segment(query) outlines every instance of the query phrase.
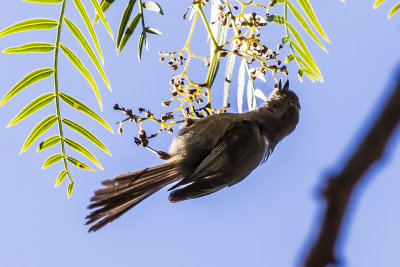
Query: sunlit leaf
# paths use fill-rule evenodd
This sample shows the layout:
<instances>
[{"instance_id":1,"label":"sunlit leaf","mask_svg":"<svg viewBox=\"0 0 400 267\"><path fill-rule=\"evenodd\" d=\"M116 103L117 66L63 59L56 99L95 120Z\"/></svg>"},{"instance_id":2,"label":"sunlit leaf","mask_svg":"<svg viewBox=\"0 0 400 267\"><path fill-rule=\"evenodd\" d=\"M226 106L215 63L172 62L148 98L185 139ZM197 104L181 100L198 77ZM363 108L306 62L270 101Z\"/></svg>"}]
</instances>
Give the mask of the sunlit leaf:
<instances>
[{"instance_id":1,"label":"sunlit leaf","mask_svg":"<svg viewBox=\"0 0 400 267\"><path fill-rule=\"evenodd\" d=\"M318 37L316 36L311 28L301 14L297 9L290 1L284 0L280 0L277 2L282 3L286 3L293 14L302 26L303 28L309 35L323 50L327 52L326 48L323 45L320 41Z\"/></svg>"},{"instance_id":2,"label":"sunlit leaf","mask_svg":"<svg viewBox=\"0 0 400 267\"><path fill-rule=\"evenodd\" d=\"M212 58L210 67L208 76L206 82L206 84L207 88L211 88L212 85L214 81L219 68L221 59L220 54L221 53L215 53Z\"/></svg>"},{"instance_id":3,"label":"sunlit leaf","mask_svg":"<svg viewBox=\"0 0 400 267\"><path fill-rule=\"evenodd\" d=\"M257 103L255 94L255 90L253 80L251 79L251 75L249 67L247 61L245 64L245 68L249 77L247 88L247 93L248 107L249 111L258 109L257 108Z\"/></svg>"},{"instance_id":4,"label":"sunlit leaf","mask_svg":"<svg viewBox=\"0 0 400 267\"><path fill-rule=\"evenodd\" d=\"M385 0L376 0L373 7L374 7L374 9L378 8Z\"/></svg>"},{"instance_id":5,"label":"sunlit leaf","mask_svg":"<svg viewBox=\"0 0 400 267\"><path fill-rule=\"evenodd\" d=\"M7 127L10 127L16 124L34 113L40 109L51 103L54 99L55 97L54 93L50 93L41 96L32 101L10 121Z\"/></svg>"},{"instance_id":6,"label":"sunlit leaf","mask_svg":"<svg viewBox=\"0 0 400 267\"><path fill-rule=\"evenodd\" d=\"M100 108L102 109L102 102L99 90L98 89L97 85L94 79L90 73L79 58L72 52L69 48L62 44L60 44L61 49L64 53L70 60L72 63L81 73L87 80L91 86L93 90L96 95Z\"/></svg>"},{"instance_id":7,"label":"sunlit leaf","mask_svg":"<svg viewBox=\"0 0 400 267\"><path fill-rule=\"evenodd\" d=\"M138 13L132 20L129 25L125 32L125 33L118 48L118 55L122 51L125 45L133 33L141 17L141 13Z\"/></svg>"},{"instance_id":8,"label":"sunlit leaf","mask_svg":"<svg viewBox=\"0 0 400 267\"><path fill-rule=\"evenodd\" d=\"M147 1L143 3L143 7L147 9L148 10L154 11L160 13L158 14L164 15L163 11L160 5L157 3L153 1Z\"/></svg>"},{"instance_id":9,"label":"sunlit leaf","mask_svg":"<svg viewBox=\"0 0 400 267\"><path fill-rule=\"evenodd\" d=\"M79 42L83 48L87 53L96 67L107 86L110 90L111 92L111 86L103 69L99 61L95 55L94 52L82 33L76 25L70 20L66 17L64 17L64 20L67 26Z\"/></svg>"},{"instance_id":10,"label":"sunlit leaf","mask_svg":"<svg viewBox=\"0 0 400 267\"><path fill-rule=\"evenodd\" d=\"M64 118L63 117L62 122L69 127L82 135L92 142L106 153L110 155L110 153L106 146L95 136L89 131L79 124L73 121Z\"/></svg>"},{"instance_id":11,"label":"sunlit leaf","mask_svg":"<svg viewBox=\"0 0 400 267\"><path fill-rule=\"evenodd\" d=\"M40 152L57 144L60 142L61 138L60 136L50 136L52 137L48 137L47 139L40 143L36 151L36 152Z\"/></svg>"},{"instance_id":12,"label":"sunlit leaf","mask_svg":"<svg viewBox=\"0 0 400 267\"><path fill-rule=\"evenodd\" d=\"M98 53L103 64L104 64L104 61L103 56L99 42L96 34L94 30L93 26L87 13L85 8L81 2L81 0L73 0L75 5L81 16L89 32L96 47Z\"/></svg>"},{"instance_id":13,"label":"sunlit leaf","mask_svg":"<svg viewBox=\"0 0 400 267\"><path fill-rule=\"evenodd\" d=\"M44 162L44 163L42 167L42 169L44 169L56 163L62 159L63 157L63 155L61 154L56 154L51 156Z\"/></svg>"},{"instance_id":14,"label":"sunlit leaf","mask_svg":"<svg viewBox=\"0 0 400 267\"><path fill-rule=\"evenodd\" d=\"M41 121L31 132L27 138L21 150L20 154L21 154L27 150L37 138L38 138L52 126L54 125L54 124L57 120L58 116L56 115L51 115Z\"/></svg>"},{"instance_id":15,"label":"sunlit leaf","mask_svg":"<svg viewBox=\"0 0 400 267\"><path fill-rule=\"evenodd\" d=\"M300 46L306 55L310 62L313 62L315 66L315 72L322 78L320 71L317 65L311 55L307 46L300 36L295 28L289 23L287 23L287 25L290 31L293 35ZM313 67L312 65L311 67Z\"/></svg>"},{"instance_id":16,"label":"sunlit leaf","mask_svg":"<svg viewBox=\"0 0 400 267\"><path fill-rule=\"evenodd\" d=\"M70 198L72 194L74 185L74 183L70 183L68 186L67 191L68 198Z\"/></svg>"},{"instance_id":17,"label":"sunlit leaf","mask_svg":"<svg viewBox=\"0 0 400 267\"><path fill-rule=\"evenodd\" d=\"M77 167L78 168L87 170L92 171L93 171L95 170L91 168L85 164L78 160L72 157L67 157L67 160Z\"/></svg>"},{"instance_id":18,"label":"sunlit leaf","mask_svg":"<svg viewBox=\"0 0 400 267\"><path fill-rule=\"evenodd\" d=\"M248 107L249 111L256 110L257 108L257 106L255 94L255 90L253 82L251 79L249 79L247 85L247 97Z\"/></svg>"},{"instance_id":19,"label":"sunlit leaf","mask_svg":"<svg viewBox=\"0 0 400 267\"><path fill-rule=\"evenodd\" d=\"M100 4L100 6L103 11L104 14L107 10L108 10L109 6L116 0L102 0ZM94 20L93 23L95 23L99 20L99 16L97 15L96 15Z\"/></svg>"},{"instance_id":20,"label":"sunlit leaf","mask_svg":"<svg viewBox=\"0 0 400 267\"><path fill-rule=\"evenodd\" d=\"M59 94L61 99L67 104L76 109L84 113L95 120L102 125L108 130L112 133L114 133L110 125L95 112L80 101L71 96L61 92Z\"/></svg>"},{"instance_id":21,"label":"sunlit leaf","mask_svg":"<svg viewBox=\"0 0 400 267\"><path fill-rule=\"evenodd\" d=\"M223 105L224 107L227 106L230 92L231 81L232 79L232 74L234 67L235 63L236 55L235 53L229 53L228 59L227 59L225 75L224 90L224 96ZM232 42L231 46L230 51L235 51L237 48L237 42L236 40Z\"/></svg>"},{"instance_id":22,"label":"sunlit leaf","mask_svg":"<svg viewBox=\"0 0 400 267\"><path fill-rule=\"evenodd\" d=\"M104 14L107 11L110 6L115 0L101 0L100 5L101 8ZM93 24L97 23L99 19L100 19L98 15L96 13L96 15L93 21Z\"/></svg>"},{"instance_id":23,"label":"sunlit leaf","mask_svg":"<svg viewBox=\"0 0 400 267\"><path fill-rule=\"evenodd\" d=\"M59 174L55 184L55 187L58 187L64 180L67 174L67 172L68 171L64 170L59 173L61 174Z\"/></svg>"},{"instance_id":24,"label":"sunlit leaf","mask_svg":"<svg viewBox=\"0 0 400 267\"><path fill-rule=\"evenodd\" d=\"M393 7L390 11L388 15L388 18L391 18L395 12L396 13L400 8L400 3L399 3Z\"/></svg>"},{"instance_id":25,"label":"sunlit leaf","mask_svg":"<svg viewBox=\"0 0 400 267\"><path fill-rule=\"evenodd\" d=\"M320 24L315 14L311 5L308 0L298 0L299 3L303 10L306 14L309 19L317 31L326 41L330 42L330 41Z\"/></svg>"},{"instance_id":26,"label":"sunlit leaf","mask_svg":"<svg viewBox=\"0 0 400 267\"><path fill-rule=\"evenodd\" d=\"M0 102L0 106L4 105L7 102L17 94L27 87L43 79L47 78L53 74L54 70L55 69L39 69L34 71L27 75L12 88L3 98Z\"/></svg>"},{"instance_id":27,"label":"sunlit leaf","mask_svg":"<svg viewBox=\"0 0 400 267\"><path fill-rule=\"evenodd\" d=\"M100 18L100 19L103 23L111 38L113 39L113 36L112 31L104 15L103 11L100 6L97 0L91 0L92 3L97 13L97 14Z\"/></svg>"},{"instance_id":28,"label":"sunlit leaf","mask_svg":"<svg viewBox=\"0 0 400 267\"><path fill-rule=\"evenodd\" d=\"M117 50L120 45L121 41L130 17L134 6L136 2L136 0L130 0L128 4L125 9L123 14L121 20L118 33L116 44Z\"/></svg>"},{"instance_id":29,"label":"sunlit leaf","mask_svg":"<svg viewBox=\"0 0 400 267\"><path fill-rule=\"evenodd\" d=\"M32 19L23 21L15 24L6 28L1 31L0 32L0 37L3 37L12 34L25 31L34 30L46 30L54 28L58 25L58 22L50 19L42 18L38 18L36 19Z\"/></svg>"},{"instance_id":30,"label":"sunlit leaf","mask_svg":"<svg viewBox=\"0 0 400 267\"><path fill-rule=\"evenodd\" d=\"M53 51L55 48L55 46L51 44L45 43L41 43L35 42L37 43L29 43L19 46L15 47L11 47L6 49L1 52L5 53L45 53Z\"/></svg>"},{"instance_id":31,"label":"sunlit leaf","mask_svg":"<svg viewBox=\"0 0 400 267\"><path fill-rule=\"evenodd\" d=\"M78 143L70 139L66 138L64 138L65 143L70 147L83 155L95 164L98 168L103 169L101 165L94 155L87 149Z\"/></svg>"},{"instance_id":32,"label":"sunlit leaf","mask_svg":"<svg viewBox=\"0 0 400 267\"><path fill-rule=\"evenodd\" d=\"M145 30L147 33L159 35L163 35L164 34L160 31L154 28L150 27L146 27Z\"/></svg>"},{"instance_id":33,"label":"sunlit leaf","mask_svg":"<svg viewBox=\"0 0 400 267\"><path fill-rule=\"evenodd\" d=\"M138 47L138 60L141 61L142 49L144 40L147 39L145 31L143 31L140 36Z\"/></svg>"},{"instance_id":34,"label":"sunlit leaf","mask_svg":"<svg viewBox=\"0 0 400 267\"><path fill-rule=\"evenodd\" d=\"M314 60L307 55L296 43L291 40L289 40L290 43L294 49L295 50L300 54L301 58L303 58L303 59L312 70L320 76L320 78L319 80L323 81L322 77L320 74L320 72Z\"/></svg>"},{"instance_id":35,"label":"sunlit leaf","mask_svg":"<svg viewBox=\"0 0 400 267\"><path fill-rule=\"evenodd\" d=\"M258 98L262 99L263 101L267 101L268 99L263 92L259 89L255 89L255 96Z\"/></svg>"},{"instance_id":36,"label":"sunlit leaf","mask_svg":"<svg viewBox=\"0 0 400 267\"><path fill-rule=\"evenodd\" d=\"M35 3L48 4L57 4L62 2L64 0L25 0L23 1Z\"/></svg>"},{"instance_id":37,"label":"sunlit leaf","mask_svg":"<svg viewBox=\"0 0 400 267\"><path fill-rule=\"evenodd\" d=\"M238 113L243 113L243 98L244 94L245 78L245 68L246 60L244 59L242 59L239 69L238 76L238 84L237 97Z\"/></svg>"}]
</instances>

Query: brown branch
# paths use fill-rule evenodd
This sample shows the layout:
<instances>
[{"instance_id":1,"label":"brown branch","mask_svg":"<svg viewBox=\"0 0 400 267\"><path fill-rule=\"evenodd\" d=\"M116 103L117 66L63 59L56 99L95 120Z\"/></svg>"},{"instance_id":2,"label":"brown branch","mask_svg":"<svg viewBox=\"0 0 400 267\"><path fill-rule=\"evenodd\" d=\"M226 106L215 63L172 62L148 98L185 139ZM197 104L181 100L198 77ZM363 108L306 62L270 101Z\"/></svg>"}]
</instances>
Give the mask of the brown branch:
<instances>
[{"instance_id":1,"label":"brown branch","mask_svg":"<svg viewBox=\"0 0 400 267\"><path fill-rule=\"evenodd\" d=\"M305 259L303 267L320 267L336 263L335 248L344 219L349 204L349 200L353 195L357 185L362 180L363 176L372 165L379 161L391 136L400 122L400 76L399 74L397 86L387 102L380 115L355 152L345 165L338 175L329 178L323 193L326 202L324 214L321 224L319 233L308 253Z\"/></svg>"}]
</instances>

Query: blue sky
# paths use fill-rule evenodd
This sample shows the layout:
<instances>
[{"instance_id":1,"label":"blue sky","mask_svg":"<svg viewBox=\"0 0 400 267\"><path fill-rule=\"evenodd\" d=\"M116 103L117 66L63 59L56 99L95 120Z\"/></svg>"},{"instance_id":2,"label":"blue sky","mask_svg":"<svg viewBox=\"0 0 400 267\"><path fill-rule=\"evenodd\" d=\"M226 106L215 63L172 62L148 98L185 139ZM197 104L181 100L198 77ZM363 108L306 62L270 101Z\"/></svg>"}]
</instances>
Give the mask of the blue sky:
<instances>
[{"instance_id":1,"label":"blue sky","mask_svg":"<svg viewBox=\"0 0 400 267\"><path fill-rule=\"evenodd\" d=\"M168 192L164 189L152 196L119 219L96 233L88 234L84 222L90 197L104 179L159 163L153 154L135 145L133 139L139 129L134 125L125 125L123 135L108 133L95 123L66 107L63 111L64 116L75 119L92 130L111 149L112 157L106 155L90 144L85 143L95 154L103 165L105 171L87 172L72 170L76 184L71 200L66 198L66 183L55 189L53 185L61 166L54 166L46 170L39 169L50 152L36 153L33 148L19 156L19 151L30 129L45 116L54 113L54 108L50 106L10 129L4 128L18 111L34 97L52 90L52 82L44 81L29 88L0 109L0 146L2 218L0 222L0 266L136 266L151 267L188 266L192 267L215 266L294 266L300 262L302 253L317 230L316 224L321 206L318 193L325 178L340 168L377 114L375 110L389 94L395 69L400 63L400 13L387 21L386 14L396 1L388 1L377 10L372 9L373 1L349 1L345 4L333 0L311 2L332 43L327 45L328 55L309 41L309 46L324 76L325 83L298 82L295 74L291 79L291 87L299 96L302 107L300 122L295 132L280 143L267 163L257 168L249 177L239 184L207 197L175 204L168 203ZM183 46L190 24L181 18L190 2L171 5L166 1L160 1L166 15L147 12L148 25L160 29L165 35L161 37L150 36L150 51L144 53L143 61L138 65L136 53L137 36L130 41L121 55L116 57L114 45L101 25L96 25L101 40L106 63L105 68L113 88L113 93L108 92L105 86L100 86L104 108L103 117L111 124L123 118L122 114L111 109L115 103L135 109L145 107L159 114L167 110L159 104L169 98L168 82L172 74L167 65L158 61L158 51L174 51ZM400 201L400 165L399 130L386 153L384 164L371 169L352 204L346 227L338 249L342 266L398 266L400 245L400 211L397 206ZM0 55L0 98L21 78L34 69L52 66L52 55ZM0 28L34 17L58 18L59 6L46 6L8 0L0 10ZM63 55L60 60L62 73L60 78L61 90L71 93L98 111L91 88ZM55 31L15 34L0 39L0 49L32 41L54 42ZM115 34L126 1L116 1L107 16ZM153 142L154 147L167 150L172 136L164 133ZM202 34L195 36L197 51L207 54L209 49ZM223 76L218 76L214 85L216 101L221 99ZM70 0L65 14L73 20L80 21ZM63 41L79 52L70 34L64 29ZM257 82L256 86L268 94L272 89L270 83ZM234 90L230 112L237 112ZM204 69L201 64L193 70L199 78ZM272 33L283 34L283 29L276 28ZM71 132L65 134L84 142Z\"/></svg>"}]
</instances>

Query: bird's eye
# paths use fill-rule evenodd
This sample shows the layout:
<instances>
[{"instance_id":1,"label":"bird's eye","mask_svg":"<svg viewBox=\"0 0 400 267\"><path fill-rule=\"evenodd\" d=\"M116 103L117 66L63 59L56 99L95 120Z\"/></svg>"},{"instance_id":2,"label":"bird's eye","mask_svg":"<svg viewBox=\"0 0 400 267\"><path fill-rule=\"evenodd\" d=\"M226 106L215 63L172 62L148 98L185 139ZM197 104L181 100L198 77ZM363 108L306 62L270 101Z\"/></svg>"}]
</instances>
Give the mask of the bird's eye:
<instances>
[{"instance_id":1,"label":"bird's eye","mask_svg":"<svg viewBox=\"0 0 400 267\"><path fill-rule=\"evenodd\" d=\"M294 99L290 99L289 102L289 104L293 105L295 103Z\"/></svg>"}]
</instances>

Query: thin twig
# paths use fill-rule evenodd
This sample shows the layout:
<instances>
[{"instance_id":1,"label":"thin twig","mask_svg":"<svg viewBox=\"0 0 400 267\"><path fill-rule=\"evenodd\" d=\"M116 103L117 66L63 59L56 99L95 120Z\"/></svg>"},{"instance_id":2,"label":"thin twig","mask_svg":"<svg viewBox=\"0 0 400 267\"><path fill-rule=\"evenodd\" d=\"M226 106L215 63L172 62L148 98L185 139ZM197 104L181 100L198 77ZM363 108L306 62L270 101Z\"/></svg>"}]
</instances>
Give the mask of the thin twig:
<instances>
[{"instance_id":1,"label":"thin twig","mask_svg":"<svg viewBox=\"0 0 400 267\"><path fill-rule=\"evenodd\" d=\"M336 263L335 248L344 219L349 205L349 201L353 196L356 187L362 179L364 174L370 169L372 165L378 162L382 156L388 143L398 124L400 124L400 75L398 75L398 82L394 91L388 100L380 115L358 147L339 174L329 178L323 192L326 203L322 206L325 208L323 217L318 235L305 258L304 267L321 267Z\"/></svg>"}]
</instances>

